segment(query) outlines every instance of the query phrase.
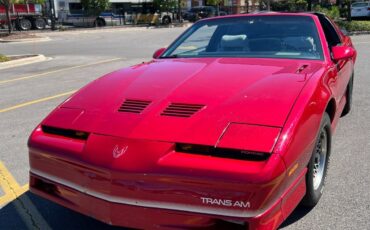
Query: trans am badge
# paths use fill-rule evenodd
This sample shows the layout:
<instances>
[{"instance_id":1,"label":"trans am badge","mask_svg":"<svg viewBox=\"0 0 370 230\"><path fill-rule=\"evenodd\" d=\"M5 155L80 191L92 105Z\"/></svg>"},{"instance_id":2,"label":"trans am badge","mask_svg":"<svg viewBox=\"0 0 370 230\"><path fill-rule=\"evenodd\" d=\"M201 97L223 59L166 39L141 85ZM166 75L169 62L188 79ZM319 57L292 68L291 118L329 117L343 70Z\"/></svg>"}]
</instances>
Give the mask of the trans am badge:
<instances>
[{"instance_id":1,"label":"trans am badge","mask_svg":"<svg viewBox=\"0 0 370 230\"><path fill-rule=\"evenodd\" d=\"M128 148L128 146L123 146L123 147L118 145L114 145L116 146L114 147L112 153L114 158L116 158L116 159L123 155L127 150Z\"/></svg>"},{"instance_id":2,"label":"trans am badge","mask_svg":"<svg viewBox=\"0 0 370 230\"><path fill-rule=\"evenodd\" d=\"M202 203L205 204L217 205L220 206L233 207L250 208L250 202L239 201L235 201L226 199L216 199L205 197L201 197Z\"/></svg>"}]
</instances>

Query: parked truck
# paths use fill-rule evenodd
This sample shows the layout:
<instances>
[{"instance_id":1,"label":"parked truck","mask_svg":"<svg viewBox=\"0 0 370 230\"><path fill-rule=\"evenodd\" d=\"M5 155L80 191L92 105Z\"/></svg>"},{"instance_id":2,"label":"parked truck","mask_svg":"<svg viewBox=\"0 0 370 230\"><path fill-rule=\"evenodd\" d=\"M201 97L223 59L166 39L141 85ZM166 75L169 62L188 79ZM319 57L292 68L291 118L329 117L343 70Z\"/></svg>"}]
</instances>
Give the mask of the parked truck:
<instances>
[{"instance_id":1,"label":"parked truck","mask_svg":"<svg viewBox=\"0 0 370 230\"><path fill-rule=\"evenodd\" d=\"M42 5L38 4L11 4L10 9L10 15L12 27L22 30L39 29L39 30L44 29L47 23L47 19L43 15L42 9ZM0 5L0 27L4 28L8 26L6 15L5 7Z\"/></svg>"}]
</instances>

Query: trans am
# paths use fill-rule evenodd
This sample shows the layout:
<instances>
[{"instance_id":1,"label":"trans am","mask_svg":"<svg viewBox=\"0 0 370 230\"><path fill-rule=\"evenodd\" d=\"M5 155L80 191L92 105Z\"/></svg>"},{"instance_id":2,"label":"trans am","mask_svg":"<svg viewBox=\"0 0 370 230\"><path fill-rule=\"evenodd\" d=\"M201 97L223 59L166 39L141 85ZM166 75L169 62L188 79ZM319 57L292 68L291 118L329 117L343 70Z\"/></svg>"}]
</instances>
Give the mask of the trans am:
<instances>
[{"instance_id":1,"label":"trans am","mask_svg":"<svg viewBox=\"0 0 370 230\"><path fill-rule=\"evenodd\" d=\"M30 188L32 192L66 207L113 225L144 229L199 228L211 227L218 223L243 225L247 229L273 229L278 227L298 205L315 206L322 195L331 151L331 138L340 117L350 112L356 52L349 38L325 15L314 13L264 13L260 14L226 16L199 21L189 28L167 48L160 49L154 53L152 61L116 71L94 81L77 92L61 104L37 126L29 138Z\"/></svg>"}]
</instances>

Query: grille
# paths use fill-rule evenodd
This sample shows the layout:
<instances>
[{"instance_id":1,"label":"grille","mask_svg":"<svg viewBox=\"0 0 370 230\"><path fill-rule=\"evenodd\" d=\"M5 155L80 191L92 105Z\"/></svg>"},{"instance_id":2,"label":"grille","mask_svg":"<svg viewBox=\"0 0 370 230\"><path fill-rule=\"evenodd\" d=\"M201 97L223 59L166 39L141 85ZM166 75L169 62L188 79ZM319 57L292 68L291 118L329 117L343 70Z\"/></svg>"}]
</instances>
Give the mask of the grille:
<instances>
[{"instance_id":1,"label":"grille","mask_svg":"<svg viewBox=\"0 0 370 230\"><path fill-rule=\"evenodd\" d=\"M161 113L161 115L166 116L185 117L190 117L204 107L204 105L194 104L173 103L172 103Z\"/></svg>"},{"instance_id":2,"label":"grille","mask_svg":"<svg viewBox=\"0 0 370 230\"><path fill-rule=\"evenodd\" d=\"M138 100L126 99L123 103L118 110L120 112L136 113L140 113L152 102L150 101Z\"/></svg>"}]
</instances>

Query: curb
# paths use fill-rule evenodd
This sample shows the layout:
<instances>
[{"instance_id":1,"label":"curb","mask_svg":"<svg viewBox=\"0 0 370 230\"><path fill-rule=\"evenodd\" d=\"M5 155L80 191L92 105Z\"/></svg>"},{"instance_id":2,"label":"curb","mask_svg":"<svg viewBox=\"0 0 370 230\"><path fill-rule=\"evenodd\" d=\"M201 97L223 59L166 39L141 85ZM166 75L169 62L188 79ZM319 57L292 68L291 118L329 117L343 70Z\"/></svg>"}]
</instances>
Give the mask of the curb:
<instances>
[{"instance_id":1,"label":"curb","mask_svg":"<svg viewBox=\"0 0 370 230\"><path fill-rule=\"evenodd\" d=\"M7 40L5 39L0 39L0 43L20 43L37 42L43 42L52 40L48 37L41 37L39 38L34 38L18 39Z\"/></svg>"},{"instance_id":2,"label":"curb","mask_svg":"<svg viewBox=\"0 0 370 230\"><path fill-rule=\"evenodd\" d=\"M44 55L40 54L34 56L33 57L29 57L6 62L0 63L0 70L10 68L19 66L24 65L30 64L47 60L47 59ZM24 56L22 55L11 55L14 56Z\"/></svg>"},{"instance_id":3,"label":"curb","mask_svg":"<svg viewBox=\"0 0 370 230\"><path fill-rule=\"evenodd\" d=\"M190 27L193 23L184 23L180 24L174 24L166 25L152 26L148 26L145 28L150 29L154 29L169 28L179 28L186 27L186 28Z\"/></svg>"},{"instance_id":4,"label":"curb","mask_svg":"<svg viewBox=\"0 0 370 230\"><path fill-rule=\"evenodd\" d=\"M102 27L82 28L76 28L74 27L70 28L66 28L65 30L47 31L43 31L37 32L35 33L41 34L45 34L50 35L60 33L66 33L64 34L73 33L89 33L104 32L125 31L136 31L150 29L155 29L172 28L189 27L194 23L184 23L180 24L160 25L159 26L147 25L143 25L133 26L129 25L123 26L108 26Z\"/></svg>"},{"instance_id":5,"label":"curb","mask_svg":"<svg viewBox=\"0 0 370 230\"><path fill-rule=\"evenodd\" d=\"M352 31L354 32L349 32L350 37L351 36L362 35L366 35L370 34L370 31Z\"/></svg>"}]
</instances>

